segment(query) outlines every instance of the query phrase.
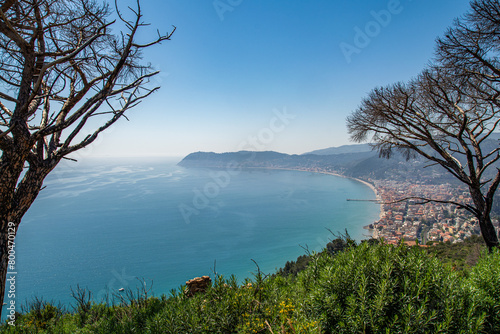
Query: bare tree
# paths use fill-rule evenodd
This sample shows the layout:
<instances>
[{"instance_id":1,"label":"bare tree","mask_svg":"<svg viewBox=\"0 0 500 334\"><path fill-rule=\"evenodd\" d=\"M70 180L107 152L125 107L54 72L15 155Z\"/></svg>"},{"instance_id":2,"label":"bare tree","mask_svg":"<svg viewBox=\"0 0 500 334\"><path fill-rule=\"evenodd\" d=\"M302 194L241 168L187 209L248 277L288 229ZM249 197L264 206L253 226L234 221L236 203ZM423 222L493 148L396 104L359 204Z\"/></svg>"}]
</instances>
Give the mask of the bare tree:
<instances>
[{"instance_id":1,"label":"bare tree","mask_svg":"<svg viewBox=\"0 0 500 334\"><path fill-rule=\"evenodd\" d=\"M44 179L68 155L89 145L105 130L159 87L148 88L150 79L157 74L150 66L141 64L142 50L168 40L176 29L165 35L160 34L152 40L142 44L137 42L136 33L146 25L143 20L139 0L135 8L129 8L132 19L127 19L119 12L115 2L117 20L125 27L123 32L117 35L111 34L109 17L112 13L110 7L95 0L4 0L0 8L0 234L0 300L4 299L4 290L8 268L8 251L14 247L13 240L22 218L41 190ZM89 131L84 128L96 123L91 120L97 119L99 125Z\"/></svg>"},{"instance_id":2,"label":"bare tree","mask_svg":"<svg viewBox=\"0 0 500 334\"><path fill-rule=\"evenodd\" d=\"M417 154L442 167L469 188L472 204L449 202L469 211L478 219L483 237L489 249L500 246L490 217L494 196L500 182L500 171L495 163L500 159L498 145L485 151L485 142L497 128L500 118L498 82L500 71L496 60L499 54L500 5L499 1L479 0L471 3L472 10L450 28L445 37L438 41L437 59L432 66L415 79L407 83L399 83L386 87L374 89L362 102L359 108L350 115L347 120L348 130L353 140L358 142L370 140L381 156L389 157L395 148L406 154L407 158ZM424 201L438 201L428 198Z\"/></svg>"},{"instance_id":3,"label":"bare tree","mask_svg":"<svg viewBox=\"0 0 500 334\"><path fill-rule=\"evenodd\" d=\"M482 82L490 83L489 87L498 93L494 83L499 83L500 77L500 65L498 57L500 52L500 41L498 37L500 24L500 6L498 0L476 0L471 3L471 11L461 19L456 20L454 26L449 28L444 37L438 39L437 51L436 54L438 62L442 64L454 75L465 77L473 77L480 78Z\"/></svg>"}]
</instances>

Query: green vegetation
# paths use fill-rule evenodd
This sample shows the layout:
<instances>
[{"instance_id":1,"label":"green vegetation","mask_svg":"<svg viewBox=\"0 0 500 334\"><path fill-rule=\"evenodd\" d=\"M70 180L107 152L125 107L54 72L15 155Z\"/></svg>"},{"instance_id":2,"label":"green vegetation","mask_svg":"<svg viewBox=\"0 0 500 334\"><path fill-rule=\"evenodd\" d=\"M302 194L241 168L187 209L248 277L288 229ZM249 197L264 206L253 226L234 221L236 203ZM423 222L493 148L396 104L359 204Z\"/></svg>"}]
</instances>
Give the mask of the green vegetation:
<instances>
[{"instance_id":1,"label":"green vegetation","mask_svg":"<svg viewBox=\"0 0 500 334\"><path fill-rule=\"evenodd\" d=\"M89 294L78 287L74 293L78 305L72 313L65 312L51 303L37 301L30 306L26 313L17 315L16 327L5 325L0 328L1 333L300 333L500 333L500 251L496 250L491 254L482 251L475 266L465 266L459 271L444 263L428 248L393 246L365 241L358 245L348 240L336 240L328 245L324 252L304 257L288 265L289 269L307 262L304 270L289 270L270 276L257 271L254 277L239 285L235 277L225 278L217 275L206 292L187 297L183 292L183 286L168 297L148 297L147 291L130 292L115 305L109 306L91 302Z\"/></svg>"},{"instance_id":2,"label":"green vegetation","mask_svg":"<svg viewBox=\"0 0 500 334\"><path fill-rule=\"evenodd\" d=\"M426 244L433 247L427 247L427 252L434 254L440 261L456 270L461 271L465 269L469 269L477 264L482 252L486 251L486 246L482 237L478 235L474 235L464 240L466 242L453 244L449 242L444 243L431 241Z\"/></svg>"}]
</instances>

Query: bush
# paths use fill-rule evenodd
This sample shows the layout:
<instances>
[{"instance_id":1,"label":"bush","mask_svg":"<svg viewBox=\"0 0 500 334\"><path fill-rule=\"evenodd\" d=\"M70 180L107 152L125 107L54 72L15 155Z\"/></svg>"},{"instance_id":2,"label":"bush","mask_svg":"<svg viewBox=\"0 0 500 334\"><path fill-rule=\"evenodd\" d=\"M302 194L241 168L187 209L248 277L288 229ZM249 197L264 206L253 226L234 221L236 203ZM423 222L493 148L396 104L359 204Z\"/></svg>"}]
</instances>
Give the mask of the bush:
<instances>
[{"instance_id":1,"label":"bush","mask_svg":"<svg viewBox=\"0 0 500 334\"><path fill-rule=\"evenodd\" d=\"M479 305L477 307L483 311L486 318L485 331L489 333L500 333L500 249L495 249L491 255L484 252L477 265L472 270L468 282L470 285L470 289L477 293L475 302Z\"/></svg>"},{"instance_id":2,"label":"bush","mask_svg":"<svg viewBox=\"0 0 500 334\"><path fill-rule=\"evenodd\" d=\"M387 331L413 333L448 332L461 332L477 333L484 329L484 318L481 310L477 308L474 291L470 288L470 284L462 284L460 277L448 267L444 267L436 258L427 254L417 247L378 245L370 245L364 243L359 246L330 259L324 257L316 288L307 297L307 311L311 317L319 317L325 333L378 333Z\"/></svg>"},{"instance_id":3,"label":"bush","mask_svg":"<svg viewBox=\"0 0 500 334\"><path fill-rule=\"evenodd\" d=\"M189 297L184 294L184 287L172 292L170 297L149 297L145 288L135 293L129 292L115 305L96 304L88 298L89 294L77 289L81 301L72 314L37 299L16 320L16 327L5 325L0 328L1 333L104 333L108 334L143 333L374 333L500 333L500 251L489 254L483 253L477 265L470 271L459 272L442 263L436 256L417 247L395 246L366 242L357 246L352 243L332 254L326 250L319 254L310 254L307 268L294 275L264 275L259 270L253 279L247 279L241 285L235 277L225 278L217 275L206 292Z\"/></svg>"}]
</instances>

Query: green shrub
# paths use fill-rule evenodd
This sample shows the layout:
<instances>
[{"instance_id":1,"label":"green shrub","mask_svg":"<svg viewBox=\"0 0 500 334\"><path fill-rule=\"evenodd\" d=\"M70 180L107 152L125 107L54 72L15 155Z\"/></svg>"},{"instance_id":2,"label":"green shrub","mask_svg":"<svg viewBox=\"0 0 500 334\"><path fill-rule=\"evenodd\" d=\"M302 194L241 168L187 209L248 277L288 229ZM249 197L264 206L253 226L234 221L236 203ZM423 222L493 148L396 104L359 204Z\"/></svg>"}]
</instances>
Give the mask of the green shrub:
<instances>
[{"instance_id":1,"label":"green shrub","mask_svg":"<svg viewBox=\"0 0 500 334\"><path fill-rule=\"evenodd\" d=\"M33 333L112 334L145 333L149 334L172 333L389 333L500 333L500 252L483 254L474 268L461 273L442 263L437 257L417 247L409 248L403 245L397 247L365 241L358 246L353 243L347 244L344 250L309 254L307 267L295 275L263 275L259 269L256 275L240 284L234 276L227 279L217 275L207 291L187 298L182 287L168 297L149 297L146 290L126 294L116 305L95 304L80 288L81 303L69 314L51 304L38 300L16 318L16 327L5 325L0 327L0 333Z\"/></svg>"},{"instance_id":2,"label":"green shrub","mask_svg":"<svg viewBox=\"0 0 500 334\"><path fill-rule=\"evenodd\" d=\"M486 318L485 331L489 333L500 333L500 249L496 249L490 254L484 252L477 265L471 271L468 281L470 289L476 293L476 297L475 302L484 313Z\"/></svg>"},{"instance_id":3,"label":"green shrub","mask_svg":"<svg viewBox=\"0 0 500 334\"><path fill-rule=\"evenodd\" d=\"M331 259L325 257L316 288L308 295L308 312L311 316L320 318L325 333L380 333L385 331L410 333L461 332L477 333L482 329L484 318L473 302L474 295L467 285L462 284L459 276L448 267L444 267L440 262L417 247L409 248L405 246L394 247L389 245L370 245L364 243Z\"/></svg>"}]
</instances>

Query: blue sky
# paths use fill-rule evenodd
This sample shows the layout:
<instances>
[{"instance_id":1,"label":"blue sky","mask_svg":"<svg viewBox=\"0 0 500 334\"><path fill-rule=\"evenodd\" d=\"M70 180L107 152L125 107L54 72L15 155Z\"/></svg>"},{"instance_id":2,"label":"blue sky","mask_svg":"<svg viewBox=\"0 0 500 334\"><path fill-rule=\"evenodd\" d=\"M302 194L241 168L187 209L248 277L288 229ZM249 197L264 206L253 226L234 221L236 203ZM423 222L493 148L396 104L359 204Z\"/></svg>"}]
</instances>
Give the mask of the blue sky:
<instances>
[{"instance_id":1,"label":"blue sky","mask_svg":"<svg viewBox=\"0 0 500 334\"><path fill-rule=\"evenodd\" d=\"M161 86L160 90L128 113L129 121L121 120L83 154L101 156L183 156L195 151L227 152L241 149L270 150L293 154L350 143L344 119L359 105L362 98L374 87L407 80L419 73L432 58L436 39L451 25L453 20L467 11L469 4L467 0L355 0L345 1L323 0L310 1L230 0L203 1L185 0L143 0L141 4L145 21L152 24L139 35L140 41L146 41L156 35L156 29L166 33L175 25L178 29L170 40L145 52L144 59L162 72L153 83ZM123 8L128 2L123 0L118 2Z\"/></svg>"}]
</instances>

